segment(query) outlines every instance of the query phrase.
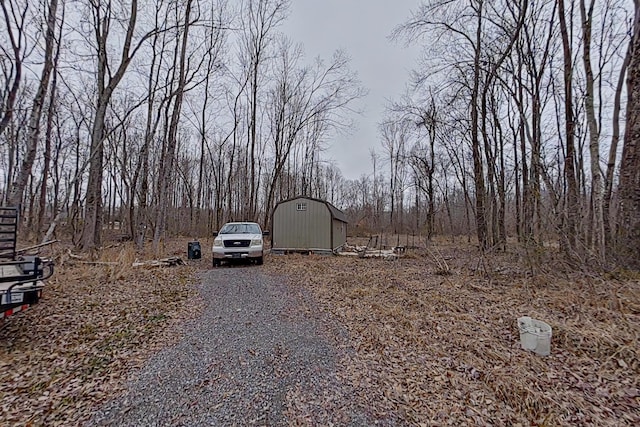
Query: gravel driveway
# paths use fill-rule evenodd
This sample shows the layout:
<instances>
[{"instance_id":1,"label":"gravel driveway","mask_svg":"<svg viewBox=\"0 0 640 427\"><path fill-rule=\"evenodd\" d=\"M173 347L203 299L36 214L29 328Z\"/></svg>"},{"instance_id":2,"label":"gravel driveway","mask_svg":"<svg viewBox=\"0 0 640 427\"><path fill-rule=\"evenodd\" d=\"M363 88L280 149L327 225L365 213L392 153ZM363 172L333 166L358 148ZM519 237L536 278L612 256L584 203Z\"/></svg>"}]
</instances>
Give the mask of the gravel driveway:
<instances>
[{"instance_id":1,"label":"gravel driveway","mask_svg":"<svg viewBox=\"0 0 640 427\"><path fill-rule=\"evenodd\" d=\"M307 303L302 291L287 285L281 280L263 274L258 266L232 266L214 269L204 273L198 288L205 305L201 316L188 324L183 338L176 344L159 352L150 360L124 396L104 405L86 425L93 426L211 426L240 425L376 425L367 409L356 406L350 388L337 380L335 364L339 356L335 343L340 340L328 333L323 321Z\"/></svg>"}]
</instances>

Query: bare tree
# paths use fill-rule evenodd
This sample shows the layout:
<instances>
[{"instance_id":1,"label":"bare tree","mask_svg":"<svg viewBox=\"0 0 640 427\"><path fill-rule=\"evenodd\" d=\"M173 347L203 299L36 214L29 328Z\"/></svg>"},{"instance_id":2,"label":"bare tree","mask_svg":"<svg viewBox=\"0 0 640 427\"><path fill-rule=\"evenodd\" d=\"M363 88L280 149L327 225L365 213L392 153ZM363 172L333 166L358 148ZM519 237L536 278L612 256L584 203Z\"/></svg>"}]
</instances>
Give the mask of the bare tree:
<instances>
[{"instance_id":1,"label":"bare tree","mask_svg":"<svg viewBox=\"0 0 640 427\"><path fill-rule=\"evenodd\" d=\"M604 224L603 211L603 180L600 165L600 133L594 103L594 75L591 60L591 47L593 15L595 0L590 0L587 7L585 0L580 0L579 6L582 23L583 63L586 81L585 94L585 109L589 134L589 144L591 179L591 213L592 221L588 229L592 231L594 248L599 258L604 260L605 252Z\"/></svg>"},{"instance_id":2,"label":"bare tree","mask_svg":"<svg viewBox=\"0 0 640 427\"><path fill-rule=\"evenodd\" d=\"M247 159L249 168L248 185L248 204L245 217L255 219L256 215L258 190L257 175L256 171L258 146L258 121L259 101L258 97L265 64L270 54L269 48L273 40L275 30L285 17L289 4L288 0L249 0L243 3L242 19L243 23L242 44L247 69L249 97L249 128L247 149L248 155Z\"/></svg>"},{"instance_id":3,"label":"bare tree","mask_svg":"<svg viewBox=\"0 0 640 427\"><path fill-rule=\"evenodd\" d=\"M640 0L634 0L635 9L631 54L627 77L627 91L628 95L627 112L627 121L625 129L624 142L620 171L619 192L619 216L617 232L617 256L621 262L630 267L640 269L640 221Z\"/></svg>"},{"instance_id":4,"label":"bare tree","mask_svg":"<svg viewBox=\"0 0 640 427\"><path fill-rule=\"evenodd\" d=\"M137 23L138 4L137 0L131 0L120 57L119 63L116 68L111 64L109 43L112 27L120 17L119 13L126 16L126 10L118 11L110 1L96 0L89 0L89 5L94 31L97 60L97 94L95 114L91 131L90 164L82 242L81 247L86 250L93 250L101 244L102 214L102 188L105 123L106 114L112 95L122 80L132 60L145 41L157 33L159 29L155 28L146 32L135 42L134 37L139 30Z\"/></svg>"},{"instance_id":5,"label":"bare tree","mask_svg":"<svg viewBox=\"0 0 640 427\"><path fill-rule=\"evenodd\" d=\"M207 157L205 154L209 149L207 136L211 121L209 115L209 106L211 95L211 88L213 85L214 71L220 66L219 62L224 41L224 35L222 31L213 24L208 33L206 43L207 47L206 54L206 65L205 67L206 77L202 94L203 98L197 103L198 107L194 110L200 110L198 120L198 128L200 140L200 159L198 167L197 194L196 207L197 205L196 223L200 223L201 210L203 209L204 188L205 182L204 175L205 161ZM211 166L217 169L221 166L212 164ZM220 16L217 21L222 22L223 18Z\"/></svg>"},{"instance_id":6,"label":"bare tree","mask_svg":"<svg viewBox=\"0 0 640 427\"><path fill-rule=\"evenodd\" d=\"M278 67L274 87L270 94L270 122L271 136L269 140L273 149L273 167L267 185L267 195L264 215L264 224L268 224L276 190L276 184L282 175L294 145L301 142L300 138L309 132L317 139L328 132L344 126L346 121L344 113L354 101L360 98L364 93L356 77L349 69L349 61L342 52L336 52L328 66L318 58L311 67L298 65L301 55L299 48L292 47L289 41L283 40L280 45Z\"/></svg>"},{"instance_id":7,"label":"bare tree","mask_svg":"<svg viewBox=\"0 0 640 427\"><path fill-rule=\"evenodd\" d=\"M410 120L395 120L391 119L380 125L382 143L387 155L387 159L390 169L389 173L390 185L390 209L389 226L394 228L396 232L402 232L403 220L403 207L406 172L408 153L407 153L411 129L414 125Z\"/></svg>"},{"instance_id":8,"label":"bare tree","mask_svg":"<svg viewBox=\"0 0 640 427\"><path fill-rule=\"evenodd\" d=\"M575 143L575 129L573 103L573 61L570 35L566 21L566 10L564 0L557 0L561 35L563 48L564 72L564 111L566 147L564 166L564 174L567 187L566 210L566 223L564 230L563 238L565 243L565 252L571 256L576 251L578 242L577 236L578 214L579 210L578 201L578 187L575 169L576 156Z\"/></svg>"},{"instance_id":9,"label":"bare tree","mask_svg":"<svg viewBox=\"0 0 640 427\"><path fill-rule=\"evenodd\" d=\"M184 15L184 20L181 35L180 45L176 44L176 55L178 58L177 86L173 98L173 104L167 136L167 145L163 153L161 166L159 170L158 189L158 197L155 226L153 240L153 245L154 251L158 251L161 240L164 236L166 226L167 216L169 189L169 181L174 165L174 161L177 140L178 124L182 108L182 103L186 86L187 62L187 47L189 39L189 31L191 24L191 14L192 0L187 0Z\"/></svg>"},{"instance_id":10,"label":"bare tree","mask_svg":"<svg viewBox=\"0 0 640 427\"><path fill-rule=\"evenodd\" d=\"M420 229L418 207L419 194L422 193L427 199L428 206L426 214L427 236L427 241L431 240L435 230L435 191L434 180L436 168L435 159L436 144L439 115L433 90L430 86L426 100L420 101L413 101L409 95L404 97L403 102L393 104L391 109L405 119L414 123L416 127L417 140L409 151L408 162L411 167L414 178L414 184L416 188L416 227ZM427 143L422 142L423 137L418 130L425 128Z\"/></svg>"},{"instance_id":11,"label":"bare tree","mask_svg":"<svg viewBox=\"0 0 640 427\"><path fill-rule=\"evenodd\" d=\"M37 229L40 233L43 227L46 208L47 190L47 182L49 178L51 165L52 153L52 146L54 118L56 111L56 99L57 91L58 65L60 53L60 43L57 43L55 56L53 61L52 80L51 88L49 98L45 137L45 143L41 185L37 224ZM62 25L64 21L64 7L61 20L59 38L62 38Z\"/></svg>"},{"instance_id":12,"label":"bare tree","mask_svg":"<svg viewBox=\"0 0 640 427\"><path fill-rule=\"evenodd\" d=\"M170 97L170 87L162 82L161 76L163 69L163 58L170 42L168 32L156 32L150 39L150 58L146 78L146 107L144 121L143 141L138 153L138 163L132 178L129 214L131 227L131 235L135 237L136 245L139 251L143 249L147 231L152 226L151 213L149 209L151 196L150 153L153 149L152 144L157 134L162 117L162 112ZM157 29L162 21L167 19L159 5L154 13L154 24ZM137 209L134 205L137 201Z\"/></svg>"},{"instance_id":13,"label":"bare tree","mask_svg":"<svg viewBox=\"0 0 640 427\"><path fill-rule=\"evenodd\" d=\"M55 38L55 29L57 17L57 0L53 0L49 3L46 16L45 45L44 63L43 63L40 81L34 97L28 124L28 132L26 148L26 152L22 162L7 198L8 205L17 206L21 204L24 191L28 180L32 172L32 168L36 155L41 127L40 122L47 92L49 89L49 82L53 66ZM3 1L2 4L3 10L6 16L6 9ZM9 37L12 41L15 37ZM2 130L0 127L0 134Z\"/></svg>"},{"instance_id":14,"label":"bare tree","mask_svg":"<svg viewBox=\"0 0 640 427\"><path fill-rule=\"evenodd\" d=\"M26 44L27 36L25 28L27 24L26 16L29 9L28 1L21 5L18 1L0 1L0 7L2 10L3 21L10 47L9 51L0 43L0 52L2 52L0 59L0 63L4 79L4 83L0 89L0 135L2 135L12 119L17 96L21 85L23 63L26 53Z\"/></svg>"},{"instance_id":15,"label":"bare tree","mask_svg":"<svg viewBox=\"0 0 640 427\"><path fill-rule=\"evenodd\" d=\"M459 73L459 79L468 97L469 124L466 131L469 135L472 156L474 187L476 230L480 247L483 251L489 247L489 233L488 212L494 200L487 198L487 170L490 190L494 186L492 164L494 157L490 152L489 137L486 127L488 118L487 98L500 70L518 38L526 15L527 3L521 4L506 3L506 12L491 2L480 0L465 2L434 0L423 4L407 23L396 30L396 36L406 35L411 41L429 34L438 39L443 58L440 60ZM445 44L450 47L455 45L454 52L444 48ZM427 73L422 73L423 79L428 80L431 76Z\"/></svg>"},{"instance_id":16,"label":"bare tree","mask_svg":"<svg viewBox=\"0 0 640 427\"><path fill-rule=\"evenodd\" d=\"M605 189L603 205L603 211L604 229L607 249L612 249L612 240L615 229L611 225L611 221L612 213L610 208L614 185L614 176L616 165L616 160L620 136L620 117L622 93L628 66L631 60L632 43L629 43L623 62L619 71L619 75L614 97L614 104L612 118L612 132L605 178Z\"/></svg>"}]
</instances>

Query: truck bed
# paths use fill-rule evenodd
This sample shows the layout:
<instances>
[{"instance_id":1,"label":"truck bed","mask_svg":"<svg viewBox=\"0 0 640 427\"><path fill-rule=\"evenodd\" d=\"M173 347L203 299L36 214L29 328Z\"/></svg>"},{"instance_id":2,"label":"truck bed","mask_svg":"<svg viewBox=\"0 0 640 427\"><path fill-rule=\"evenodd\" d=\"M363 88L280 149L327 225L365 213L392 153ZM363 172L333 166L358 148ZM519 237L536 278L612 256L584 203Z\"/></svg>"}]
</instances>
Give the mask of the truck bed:
<instances>
[{"instance_id":1,"label":"truck bed","mask_svg":"<svg viewBox=\"0 0 640 427\"><path fill-rule=\"evenodd\" d=\"M31 305L37 303L41 297L44 286L44 281L53 274L54 265L52 260L40 258L36 255L26 255L28 251L51 243L47 242L30 248L17 250L17 237L20 207L8 207L0 206L0 319L6 318L17 312L25 310Z\"/></svg>"},{"instance_id":2,"label":"truck bed","mask_svg":"<svg viewBox=\"0 0 640 427\"><path fill-rule=\"evenodd\" d=\"M49 273L45 275L44 267L49 265L34 257L31 259L18 261L0 262L0 318L7 317L19 311L23 311L31 305L38 302L42 293L44 286L44 282L40 279L45 279L53 273L52 264L49 268Z\"/></svg>"},{"instance_id":3,"label":"truck bed","mask_svg":"<svg viewBox=\"0 0 640 427\"><path fill-rule=\"evenodd\" d=\"M7 282L0 281L0 294L4 295L10 288L12 292L31 290L44 287L44 283L40 280L33 281L16 285L17 280L12 280ZM17 265L4 265L0 264L0 279L12 278L19 277L23 274Z\"/></svg>"}]
</instances>

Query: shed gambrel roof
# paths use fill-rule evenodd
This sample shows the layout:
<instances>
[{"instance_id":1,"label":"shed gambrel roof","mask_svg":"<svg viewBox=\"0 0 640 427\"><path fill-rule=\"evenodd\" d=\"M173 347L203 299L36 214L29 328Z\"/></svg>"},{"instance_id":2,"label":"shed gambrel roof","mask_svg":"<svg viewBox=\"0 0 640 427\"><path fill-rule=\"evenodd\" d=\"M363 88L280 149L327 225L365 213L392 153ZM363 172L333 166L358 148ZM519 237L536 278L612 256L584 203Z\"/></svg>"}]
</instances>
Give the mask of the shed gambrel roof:
<instances>
[{"instance_id":1,"label":"shed gambrel roof","mask_svg":"<svg viewBox=\"0 0 640 427\"><path fill-rule=\"evenodd\" d=\"M296 200L301 199L309 200L321 203L326 205L331 213L332 219L336 219L342 222L347 223L346 215L341 210L337 208L329 202L324 200L305 196L296 196L289 199L283 200L277 203L274 208L274 213L278 206L278 205L282 204Z\"/></svg>"}]
</instances>

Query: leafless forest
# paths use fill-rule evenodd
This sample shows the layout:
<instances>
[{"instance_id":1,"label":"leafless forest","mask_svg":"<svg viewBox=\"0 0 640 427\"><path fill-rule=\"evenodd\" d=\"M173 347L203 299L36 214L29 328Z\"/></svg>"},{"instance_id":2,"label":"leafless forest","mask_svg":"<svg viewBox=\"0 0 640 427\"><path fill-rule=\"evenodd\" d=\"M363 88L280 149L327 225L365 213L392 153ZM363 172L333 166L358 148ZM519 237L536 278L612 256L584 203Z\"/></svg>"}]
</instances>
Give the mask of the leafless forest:
<instances>
[{"instance_id":1,"label":"leafless forest","mask_svg":"<svg viewBox=\"0 0 640 427\"><path fill-rule=\"evenodd\" d=\"M22 227L32 241L68 236L78 248L92 251L101 247L106 229L115 229L122 238L157 247L168 237L179 235L207 235L229 219L254 219L268 228L274 203L297 194L325 198L348 213L353 233L407 233L427 240L434 236L465 236L484 250L502 250L508 242L535 247L556 242L571 261L611 261L637 267L640 257L640 156L638 152L639 2L627 0L459 1L432 0L419 2L389 38L421 47L423 54L406 92L389 103L387 117L379 126L380 148L362 153L363 161L371 162L371 173L351 181L325 154L329 141L349 145L349 131L367 89L362 86L346 52L337 51L331 58L309 58L301 45L280 33L291 6L287 0L200 1L2 0L0 26L0 195L6 205L22 205Z\"/></svg>"},{"instance_id":2,"label":"leafless forest","mask_svg":"<svg viewBox=\"0 0 640 427\"><path fill-rule=\"evenodd\" d=\"M328 340L346 337L337 378L353 390L352 395L313 395L304 390L287 390L283 403L289 425L314 425L320 412L339 426L343 399L359 403L377 420L398 420L397 425L530 425L631 426L639 423L640 198L640 0L417 0L389 37L389 42L421 49L406 90L387 102L375 149L362 149L362 160L371 170L356 179L328 155L329 144L355 144L350 137L368 96L347 51L318 59L282 32L296 0L0 0L0 204L21 207L20 244L27 246L56 239L61 241L42 250L57 263L40 303L0 324L0 425L81 425L105 402L120 395L153 353L178 339L186 319L196 318L206 305L192 285L205 269L212 274L210 252L184 266L160 269L135 260L182 254L194 236L210 249L213 231L230 219L255 220L268 230L276 202L299 194L328 200L348 215L348 242L414 246L391 260L375 257L270 256L264 266L250 266L282 283L297 298L294 312L326 321ZM520 314L543 319L553 326L551 357L542 358L521 349L516 320Z\"/></svg>"}]
</instances>

